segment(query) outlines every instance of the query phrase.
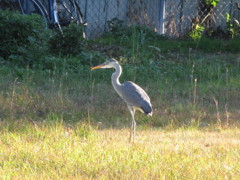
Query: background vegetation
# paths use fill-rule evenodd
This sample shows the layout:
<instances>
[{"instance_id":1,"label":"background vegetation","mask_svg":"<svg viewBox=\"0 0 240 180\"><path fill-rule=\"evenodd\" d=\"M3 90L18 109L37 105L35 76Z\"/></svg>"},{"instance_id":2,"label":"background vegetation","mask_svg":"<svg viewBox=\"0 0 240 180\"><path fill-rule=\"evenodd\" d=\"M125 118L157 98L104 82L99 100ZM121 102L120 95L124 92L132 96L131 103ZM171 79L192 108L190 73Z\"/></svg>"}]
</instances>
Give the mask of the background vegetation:
<instances>
[{"instance_id":1,"label":"background vegetation","mask_svg":"<svg viewBox=\"0 0 240 180\"><path fill-rule=\"evenodd\" d=\"M145 27L137 26L127 27L120 25L113 25L110 32L98 39L92 40L85 40L81 38L81 28L74 25L65 28L63 37L58 31L46 30L38 16L28 16L0 11L0 35L1 39L0 50L1 57L0 76L0 117L1 121L0 138L1 148L0 175L5 178L22 177L27 179L39 177L46 178L113 178L124 179L129 178L188 179L209 179L213 177L228 178L239 176L239 149L238 132L240 112L240 60L239 56L240 40L236 35L233 39L216 39L209 37L203 37L194 41L190 38L178 40L160 36ZM137 115L138 139L136 144L127 144L128 131L124 129L130 126L130 115L124 103L113 90L110 80L112 70L90 71L90 66L98 64L111 57L117 58L123 66L123 74L121 78L121 82L128 80L134 81L146 90L152 101L154 112L153 117L149 118L139 113Z\"/></svg>"}]
</instances>

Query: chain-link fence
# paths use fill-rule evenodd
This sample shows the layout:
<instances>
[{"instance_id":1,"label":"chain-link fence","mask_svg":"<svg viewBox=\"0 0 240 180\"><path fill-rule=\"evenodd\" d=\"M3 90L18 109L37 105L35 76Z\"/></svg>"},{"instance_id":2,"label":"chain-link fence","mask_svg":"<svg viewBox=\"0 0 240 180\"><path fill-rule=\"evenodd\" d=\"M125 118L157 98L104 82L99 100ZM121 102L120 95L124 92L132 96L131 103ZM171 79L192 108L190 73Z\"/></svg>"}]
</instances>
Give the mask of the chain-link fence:
<instances>
[{"instance_id":1,"label":"chain-link fence","mask_svg":"<svg viewBox=\"0 0 240 180\"><path fill-rule=\"evenodd\" d=\"M108 22L115 18L123 21L125 25L138 24L147 26L157 32L172 37L182 37L189 33L197 23L205 27L205 30L212 29L220 29L225 32L226 28L226 14L229 14L232 19L240 20L240 0L219 0L215 5L207 4L207 0L78 0L78 1L88 24L86 28L87 36L89 38L94 38L100 36L103 32L108 31Z\"/></svg>"},{"instance_id":2,"label":"chain-link fence","mask_svg":"<svg viewBox=\"0 0 240 180\"><path fill-rule=\"evenodd\" d=\"M189 32L193 30L196 25L203 26L207 30L213 30L226 31L227 21L226 17L228 13L232 19L240 19L240 9L239 5L240 1L226 0L219 0L215 5L207 4L205 0L171 0L166 3L165 26L165 33L170 36L180 37L185 35Z\"/></svg>"},{"instance_id":3,"label":"chain-link fence","mask_svg":"<svg viewBox=\"0 0 240 180\"><path fill-rule=\"evenodd\" d=\"M160 0L149 0L151 1L145 0L78 0L78 1L83 12L85 18L87 22L86 32L88 38L94 38L100 36L104 32L108 31L108 22L112 20L117 18L119 20L123 21L125 25L137 24L144 25L156 30L159 29L159 25L160 13L159 8L160 4Z\"/></svg>"}]
</instances>

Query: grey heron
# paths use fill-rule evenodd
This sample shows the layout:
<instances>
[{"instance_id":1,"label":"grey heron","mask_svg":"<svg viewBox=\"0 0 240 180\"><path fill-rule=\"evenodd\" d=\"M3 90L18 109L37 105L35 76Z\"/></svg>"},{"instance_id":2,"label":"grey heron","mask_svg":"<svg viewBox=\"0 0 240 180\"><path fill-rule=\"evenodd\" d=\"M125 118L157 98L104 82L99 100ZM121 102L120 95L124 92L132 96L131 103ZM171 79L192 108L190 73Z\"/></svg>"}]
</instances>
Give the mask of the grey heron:
<instances>
[{"instance_id":1,"label":"grey heron","mask_svg":"<svg viewBox=\"0 0 240 180\"><path fill-rule=\"evenodd\" d=\"M93 70L101 68L114 68L115 70L111 77L112 84L115 90L119 95L126 103L132 117L132 124L130 130L130 136L129 140L130 142L133 136L133 141L135 140L136 130L136 123L134 115L135 115L135 111L138 110L147 115L153 116L152 115L152 107L149 96L147 94L141 87L134 83L130 81L125 82L121 84L119 80L119 78L122 72L122 68L118 61L114 59L109 59L104 62L104 63L91 68L91 70Z\"/></svg>"}]
</instances>

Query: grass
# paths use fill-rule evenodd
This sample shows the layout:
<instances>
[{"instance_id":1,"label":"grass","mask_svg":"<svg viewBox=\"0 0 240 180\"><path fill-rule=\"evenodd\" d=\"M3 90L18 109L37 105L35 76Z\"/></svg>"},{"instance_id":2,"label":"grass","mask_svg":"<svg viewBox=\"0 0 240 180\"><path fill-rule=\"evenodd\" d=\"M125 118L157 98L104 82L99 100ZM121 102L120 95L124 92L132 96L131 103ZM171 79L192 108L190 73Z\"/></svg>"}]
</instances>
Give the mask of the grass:
<instances>
[{"instance_id":1,"label":"grass","mask_svg":"<svg viewBox=\"0 0 240 180\"><path fill-rule=\"evenodd\" d=\"M238 126L239 122L239 99L239 82L240 66L238 56L234 54L218 55L205 54L192 57L180 56L176 59L167 54L166 59L138 64L127 64L122 61L123 65L123 75L121 78L121 82L129 80L134 81L145 89L151 98L154 109L154 115L151 119L137 114L138 125L150 127L168 127L175 128L187 126L192 126L201 127L213 125L220 122L216 115L219 112L221 123L229 125ZM120 128L128 126L130 116L125 104L114 91L110 81L112 70L102 70L90 71L90 66L79 66L77 73L69 71L64 68L57 68L53 71L16 68L12 68L7 66L1 66L0 71L1 75L0 82L1 119L29 119L35 121L40 121L52 116L53 114L67 122L77 122L81 119L87 119L91 117L92 126L101 121L104 127L111 127ZM215 100L219 101L216 108ZM194 86L194 79L198 80Z\"/></svg>"},{"instance_id":2,"label":"grass","mask_svg":"<svg viewBox=\"0 0 240 180\"><path fill-rule=\"evenodd\" d=\"M40 62L34 62L31 67L18 66L11 62L3 62L0 67L0 179L152 179L239 179L240 174L239 159L239 130L240 64L238 39L228 41L203 39L197 42L186 40L171 40L161 37L154 39L156 35L149 34L140 28L126 33L119 37L108 36L92 41L88 41L88 50L75 57L57 57L49 54ZM113 89L110 77L113 71L108 69L102 70L90 71L90 64L95 65L102 62L106 57L117 57L123 67L123 74L120 81L133 81L143 87L150 96L154 111L152 118L136 113L137 129L137 141L133 143L128 143L130 115L125 104Z\"/></svg>"},{"instance_id":3,"label":"grass","mask_svg":"<svg viewBox=\"0 0 240 180\"><path fill-rule=\"evenodd\" d=\"M0 66L0 119L0 178L5 179L125 179L240 179L239 152L240 147L239 138L239 93L239 62L238 55L233 54L219 55L209 54L190 56L179 55L177 59L171 57L171 54L165 54L167 59L159 61L146 63L144 66L140 64L126 64L122 58L124 74L120 81L133 80L144 88L151 98L154 109L154 116L149 118L137 113L137 139L135 143L128 143L130 116L126 106L114 91L110 82L111 70L90 71L88 66L80 66L78 72L71 72L64 68L57 68L53 71L34 69L13 68L8 66ZM194 84L194 79L199 80Z\"/></svg>"},{"instance_id":4,"label":"grass","mask_svg":"<svg viewBox=\"0 0 240 180\"><path fill-rule=\"evenodd\" d=\"M82 128L83 126L88 127L88 124L75 124L75 126L70 126L64 123L60 119L57 121L44 123L40 122L35 127L32 123L24 121L6 122L1 122L0 147L1 158L0 169L0 177L4 179L92 179L196 179L239 179L240 175L240 167L239 163L240 157L239 151L240 145L239 139L240 135L238 128L228 129L220 129L217 131L204 131L185 129L172 130L168 131L161 129L151 129L138 131L137 143L128 144L128 137L129 133L128 129L109 129L99 130Z\"/></svg>"},{"instance_id":5,"label":"grass","mask_svg":"<svg viewBox=\"0 0 240 180\"><path fill-rule=\"evenodd\" d=\"M130 34L117 36L109 34L105 34L107 35L99 38L100 39L93 40L93 42L101 43L107 45L118 46L120 45L127 48L127 51L132 48L134 56L137 51L143 47L143 50L150 46L151 47L156 47L163 53L173 52L178 53L180 52L188 54L190 49L194 51L209 53L238 53L240 49L239 45L240 39L238 38L227 40L202 37L200 40L195 41L186 38L181 40L177 39L169 39L165 37L156 37L156 35L149 35L148 32L144 33L140 33L133 30Z\"/></svg>"}]
</instances>

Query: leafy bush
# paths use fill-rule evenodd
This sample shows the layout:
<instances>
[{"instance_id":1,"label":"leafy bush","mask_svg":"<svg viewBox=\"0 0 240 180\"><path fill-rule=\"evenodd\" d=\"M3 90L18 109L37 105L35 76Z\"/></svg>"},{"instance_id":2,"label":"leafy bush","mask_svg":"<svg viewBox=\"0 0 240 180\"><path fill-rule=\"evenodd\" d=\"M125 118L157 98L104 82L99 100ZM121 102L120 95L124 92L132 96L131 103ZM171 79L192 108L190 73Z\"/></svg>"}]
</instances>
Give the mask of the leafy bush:
<instances>
[{"instance_id":1,"label":"leafy bush","mask_svg":"<svg viewBox=\"0 0 240 180\"><path fill-rule=\"evenodd\" d=\"M23 15L17 12L4 11L0 11L0 54L3 59L7 61L13 61L18 64L26 66L27 65L32 65L34 60L36 61L42 58L47 47L46 44L46 31L44 23L40 16L36 15Z\"/></svg>"},{"instance_id":2,"label":"leafy bush","mask_svg":"<svg viewBox=\"0 0 240 180\"><path fill-rule=\"evenodd\" d=\"M74 55L78 55L84 48L86 40L83 38L83 30L81 26L77 26L76 24L72 24L68 26L63 28L63 33L60 31L55 31L54 35L50 38L49 43L49 49L52 54L57 55L63 56Z\"/></svg>"}]
</instances>

